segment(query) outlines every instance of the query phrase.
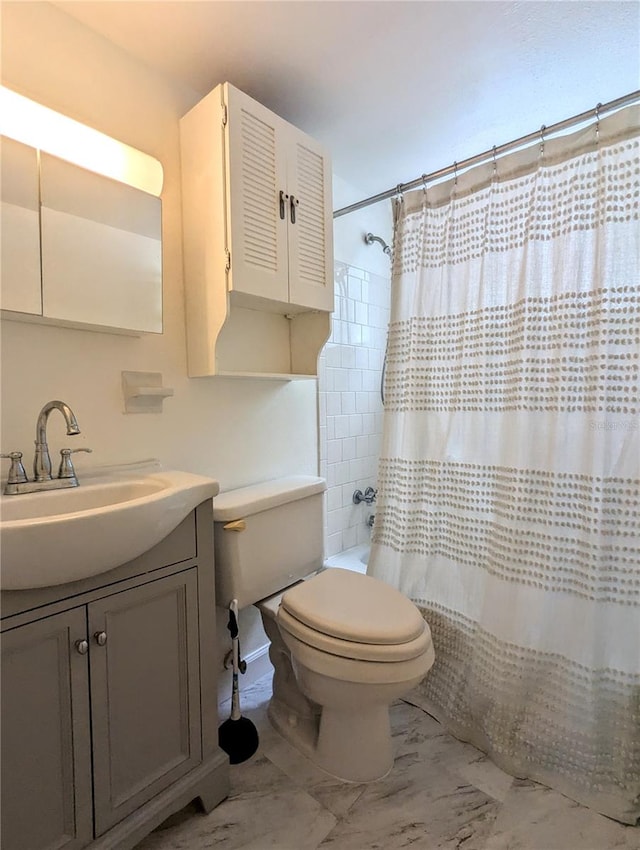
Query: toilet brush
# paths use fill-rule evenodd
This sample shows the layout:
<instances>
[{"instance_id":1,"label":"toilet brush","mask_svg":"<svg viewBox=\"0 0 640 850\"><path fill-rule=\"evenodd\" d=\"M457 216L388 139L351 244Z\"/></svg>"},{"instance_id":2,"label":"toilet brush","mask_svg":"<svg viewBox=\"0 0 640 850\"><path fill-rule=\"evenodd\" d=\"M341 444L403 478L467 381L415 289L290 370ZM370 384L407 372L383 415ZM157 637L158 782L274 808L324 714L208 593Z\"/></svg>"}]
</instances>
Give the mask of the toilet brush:
<instances>
[{"instance_id":1,"label":"toilet brush","mask_svg":"<svg viewBox=\"0 0 640 850\"><path fill-rule=\"evenodd\" d=\"M259 741L257 730L252 721L241 716L238 677L240 663L239 636L237 616L238 615L237 600L233 599L229 608L229 618L228 627L232 640L232 704L230 717L219 726L219 745L229 756L231 764L238 764L250 758L257 750Z\"/></svg>"}]
</instances>

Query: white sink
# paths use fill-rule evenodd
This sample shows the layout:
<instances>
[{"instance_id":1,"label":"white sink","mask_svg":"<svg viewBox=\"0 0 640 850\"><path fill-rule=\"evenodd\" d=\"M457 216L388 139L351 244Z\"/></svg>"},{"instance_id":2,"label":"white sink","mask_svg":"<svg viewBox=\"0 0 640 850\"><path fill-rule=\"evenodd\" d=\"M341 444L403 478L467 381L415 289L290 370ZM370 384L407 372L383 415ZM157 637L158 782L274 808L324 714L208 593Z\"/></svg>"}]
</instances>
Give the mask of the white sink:
<instances>
[{"instance_id":1,"label":"white sink","mask_svg":"<svg viewBox=\"0 0 640 850\"><path fill-rule=\"evenodd\" d=\"M216 495L219 489L217 482L206 477L173 470L164 470L156 463L116 468L80 478L80 485L76 488L0 497L0 586L2 590L17 590L62 584L82 579L110 570L142 554L161 541L201 502Z\"/></svg>"}]
</instances>

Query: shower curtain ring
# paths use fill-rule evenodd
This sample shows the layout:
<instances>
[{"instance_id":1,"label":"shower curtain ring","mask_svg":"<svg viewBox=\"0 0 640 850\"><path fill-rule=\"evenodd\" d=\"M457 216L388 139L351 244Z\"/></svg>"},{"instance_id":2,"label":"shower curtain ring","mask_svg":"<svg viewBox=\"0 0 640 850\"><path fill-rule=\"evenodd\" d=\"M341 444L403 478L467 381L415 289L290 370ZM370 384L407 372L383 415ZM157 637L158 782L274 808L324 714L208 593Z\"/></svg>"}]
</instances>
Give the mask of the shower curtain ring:
<instances>
[{"instance_id":1,"label":"shower curtain ring","mask_svg":"<svg viewBox=\"0 0 640 850\"><path fill-rule=\"evenodd\" d=\"M545 139L544 134L547 126L543 124L540 129L540 145L539 158L542 159L544 155Z\"/></svg>"},{"instance_id":2,"label":"shower curtain ring","mask_svg":"<svg viewBox=\"0 0 640 850\"><path fill-rule=\"evenodd\" d=\"M493 177L495 178L497 174L497 166L496 149L496 145L494 145L492 149L493 171Z\"/></svg>"},{"instance_id":3,"label":"shower curtain ring","mask_svg":"<svg viewBox=\"0 0 640 850\"><path fill-rule=\"evenodd\" d=\"M598 103L595 108L595 121L596 119L595 128L595 132L596 144L600 143L599 142L599 138L600 116L600 110L603 104L602 103Z\"/></svg>"},{"instance_id":4,"label":"shower curtain ring","mask_svg":"<svg viewBox=\"0 0 640 850\"><path fill-rule=\"evenodd\" d=\"M426 173L423 173L422 176L423 192L425 199L427 196L427 177Z\"/></svg>"},{"instance_id":5,"label":"shower curtain ring","mask_svg":"<svg viewBox=\"0 0 640 850\"><path fill-rule=\"evenodd\" d=\"M454 187L457 186L458 180L458 172L457 170L458 166L457 161L454 161L453 165L454 173Z\"/></svg>"},{"instance_id":6,"label":"shower curtain ring","mask_svg":"<svg viewBox=\"0 0 640 850\"><path fill-rule=\"evenodd\" d=\"M396 189L396 196L399 201L403 201L403 183L398 183Z\"/></svg>"}]
</instances>

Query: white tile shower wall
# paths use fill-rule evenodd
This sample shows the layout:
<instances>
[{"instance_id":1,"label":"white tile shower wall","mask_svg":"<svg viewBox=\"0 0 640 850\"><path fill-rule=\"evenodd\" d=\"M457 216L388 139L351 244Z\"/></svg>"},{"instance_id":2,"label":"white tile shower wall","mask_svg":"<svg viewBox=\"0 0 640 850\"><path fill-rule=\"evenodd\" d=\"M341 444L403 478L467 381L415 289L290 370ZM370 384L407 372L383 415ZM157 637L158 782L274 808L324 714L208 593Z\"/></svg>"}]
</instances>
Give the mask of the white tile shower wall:
<instances>
[{"instance_id":1,"label":"white tile shower wall","mask_svg":"<svg viewBox=\"0 0 640 850\"><path fill-rule=\"evenodd\" d=\"M375 505L353 504L353 491L376 485L377 465L381 442L383 409L380 396L380 384L389 318L390 279L341 262L335 262L335 306L331 335L323 351L319 362L320 474L327 479L325 539L325 554L329 557L343 550L368 541L370 536L367 519L375 510Z\"/></svg>"}]
</instances>

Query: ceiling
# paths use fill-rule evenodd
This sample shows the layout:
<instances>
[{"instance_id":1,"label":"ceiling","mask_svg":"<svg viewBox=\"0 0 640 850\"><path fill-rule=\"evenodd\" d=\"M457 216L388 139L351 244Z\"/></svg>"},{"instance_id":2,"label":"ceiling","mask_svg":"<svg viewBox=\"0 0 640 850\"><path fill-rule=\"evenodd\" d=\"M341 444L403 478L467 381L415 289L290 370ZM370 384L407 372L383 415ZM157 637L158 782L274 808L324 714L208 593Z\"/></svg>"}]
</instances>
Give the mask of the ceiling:
<instances>
[{"instance_id":1,"label":"ceiling","mask_svg":"<svg viewBox=\"0 0 640 850\"><path fill-rule=\"evenodd\" d=\"M361 196L376 193L464 158L640 88L640 3L556 0L546 2L458 1L350 0L295 0L163 2L118 2L74 0L54 4L173 81L203 96L219 82L229 81L326 144L332 153L334 172L356 187Z\"/></svg>"}]
</instances>

